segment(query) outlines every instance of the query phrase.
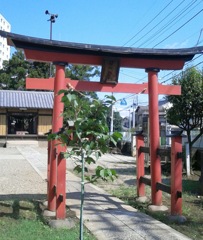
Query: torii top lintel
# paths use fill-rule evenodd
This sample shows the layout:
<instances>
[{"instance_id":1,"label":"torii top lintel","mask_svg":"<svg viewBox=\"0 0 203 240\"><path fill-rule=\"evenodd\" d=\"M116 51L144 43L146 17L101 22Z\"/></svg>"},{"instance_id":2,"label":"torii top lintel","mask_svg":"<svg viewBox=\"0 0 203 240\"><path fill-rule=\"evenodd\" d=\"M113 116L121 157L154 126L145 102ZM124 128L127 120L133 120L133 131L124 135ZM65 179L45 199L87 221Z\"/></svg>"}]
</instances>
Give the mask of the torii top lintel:
<instances>
[{"instance_id":1,"label":"torii top lintel","mask_svg":"<svg viewBox=\"0 0 203 240\"><path fill-rule=\"evenodd\" d=\"M0 36L7 38L8 44L17 48L23 49L26 57L29 60L48 62L66 62L72 64L101 65L105 58L115 58L119 59L120 67L133 68L141 68L145 69L150 68L157 68L161 70L175 70L182 69L185 62L191 60L195 54L201 54L203 51L203 47L198 47L179 49L147 49L141 48L121 47L98 45L76 43L70 42L66 42L43 39L16 34L3 31L0 31Z\"/></svg>"}]
</instances>

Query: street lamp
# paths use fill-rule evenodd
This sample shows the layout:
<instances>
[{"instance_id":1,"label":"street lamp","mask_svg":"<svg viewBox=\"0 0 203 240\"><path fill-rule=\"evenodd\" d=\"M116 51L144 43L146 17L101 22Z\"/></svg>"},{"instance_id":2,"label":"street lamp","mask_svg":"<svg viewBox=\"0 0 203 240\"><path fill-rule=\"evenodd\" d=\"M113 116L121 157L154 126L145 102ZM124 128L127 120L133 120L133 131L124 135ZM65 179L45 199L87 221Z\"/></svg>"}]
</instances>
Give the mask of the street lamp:
<instances>
[{"instance_id":1,"label":"street lamp","mask_svg":"<svg viewBox=\"0 0 203 240\"><path fill-rule=\"evenodd\" d=\"M58 18L58 14L53 14L48 12L50 11L46 10L45 13L46 15L50 15L50 18L46 21L50 21L50 40L52 40L52 24L55 23L55 19ZM50 67L49 76L52 77L51 71L52 65L52 63L50 63Z\"/></svg>"}]
</instances>

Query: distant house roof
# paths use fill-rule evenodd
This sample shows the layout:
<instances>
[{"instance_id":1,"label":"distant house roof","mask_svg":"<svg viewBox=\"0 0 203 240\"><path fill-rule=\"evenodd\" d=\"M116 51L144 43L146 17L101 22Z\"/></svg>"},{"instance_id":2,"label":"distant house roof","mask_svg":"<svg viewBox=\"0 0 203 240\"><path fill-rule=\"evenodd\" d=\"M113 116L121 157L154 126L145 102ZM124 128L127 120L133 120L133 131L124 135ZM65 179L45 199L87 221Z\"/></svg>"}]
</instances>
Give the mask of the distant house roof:
<instances>
[{"instance_id":1,"label":"distant house roof","mask_svg":"<svg viewBox=\"0 0 203 240\"><path fill-rule=\"evenodd\" d=\"M171 103L166 99L162 99L158 101L159 115L163 115L164 114L165 116L165 113L166 115L165 110L171 107ZM149 105L145 106L139 106L139 109L135 112L138 112L138 114L142 114L149 115Z\"/></svg>"},{"instance_id":2,"label":"distant house roof","mask_svg":"<svg viewBox=\"0 0 203 240\"><path fill-rule=\"evenodd\" d=\"M166 99L162 99L158 101L158 106L162 106L170 102Z\"/></svg>"},{"instance_id":3,"label":"distant house roof","mask_svg":"<svg viewBox=\"0 0 203 240\"><path fill-rule=\"evenodd\" d=\"M29 91L25 91L7 90L0 90L0 108L23 108L48 109L52 109L53 107L53 92L47 92Z\"/></svg>"}]
</instances>

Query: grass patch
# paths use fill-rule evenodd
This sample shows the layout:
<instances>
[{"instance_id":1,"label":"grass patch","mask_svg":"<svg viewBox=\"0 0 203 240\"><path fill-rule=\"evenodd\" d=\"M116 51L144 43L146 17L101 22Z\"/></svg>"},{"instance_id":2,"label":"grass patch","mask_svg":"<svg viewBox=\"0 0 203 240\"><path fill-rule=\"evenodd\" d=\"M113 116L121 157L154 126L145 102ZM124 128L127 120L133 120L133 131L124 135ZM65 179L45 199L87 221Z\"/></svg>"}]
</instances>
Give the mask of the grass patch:
<instances>
[{"instance_id":1,"label":"grass patch","mask_svg":"<svg viewBox=\"0 0 203 240\"><path fill-rule=\"evenodd\" d=\"M187 222L179 224L169 221L170 210L168 213L160 212L149 212L147 203L140 203L136 202L136 190L134 186L130 187L125 185L123 185L118 188L109 190L110 193L119 198L128 204L137 209L170 226L178 231L195 240L203 240L203 197L199 195L199 184L200 184L197 180L189 179L184 178L183 181L183 216L187 217ZM170 194L168 194L163 192L163 205L166 205L170 209ZM146 196L150 197L150 188L146 185Z\"/></svg>"},{"instance_id":2,"label":"grass patch","mask_svg":"<svg viewBox=\"0 0 203 240\"><path fill-rule=\"evenodd\" d=\"M0 201L0 230L1 234L0 239L3 240L9 240L13 239L18 240L26 239L31 240L58 240L56 239L65 240L79 240L79 223L76 223L75 227L71 229L58 229L50 228L47 223L46 219L44 219L41 213L41 210L39 206L39 202L26 200L21 201L17 200L10 201ZM85 228L84 239L87 240L96 240L96 238Z\"/></svg>"}]
</instances>

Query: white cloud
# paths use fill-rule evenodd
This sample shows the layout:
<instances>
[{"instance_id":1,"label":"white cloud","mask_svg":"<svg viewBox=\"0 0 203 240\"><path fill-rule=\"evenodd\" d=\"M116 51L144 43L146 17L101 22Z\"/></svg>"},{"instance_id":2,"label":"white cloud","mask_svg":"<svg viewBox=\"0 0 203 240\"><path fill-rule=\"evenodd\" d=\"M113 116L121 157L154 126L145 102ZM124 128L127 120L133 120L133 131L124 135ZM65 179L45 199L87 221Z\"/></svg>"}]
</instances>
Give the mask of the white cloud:
<instances>
[{"instance_id":1,"label":"white cloud","mask_svg":"<svg viewBox=\"0 0 203 240\"><path fill-rule=\"evenodd\" d=\"M180 48L184 48L188 47L189 40L188 42L188 40L184 40L186 41L179 43L181 42L173 42L175 43L165 45L165 48L170 49Z\"/></svg>"}]
</instances>

